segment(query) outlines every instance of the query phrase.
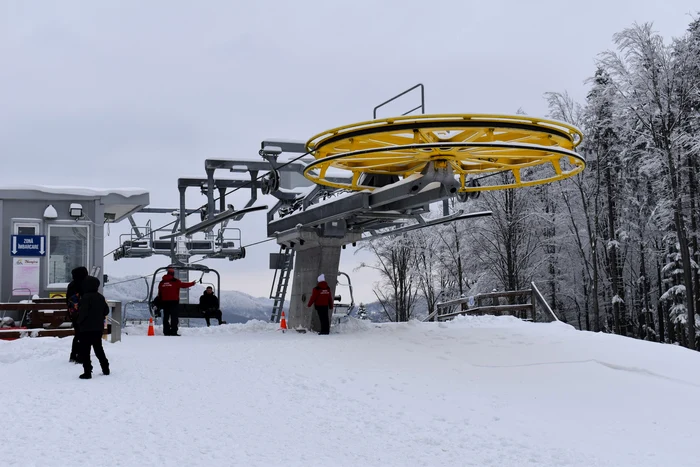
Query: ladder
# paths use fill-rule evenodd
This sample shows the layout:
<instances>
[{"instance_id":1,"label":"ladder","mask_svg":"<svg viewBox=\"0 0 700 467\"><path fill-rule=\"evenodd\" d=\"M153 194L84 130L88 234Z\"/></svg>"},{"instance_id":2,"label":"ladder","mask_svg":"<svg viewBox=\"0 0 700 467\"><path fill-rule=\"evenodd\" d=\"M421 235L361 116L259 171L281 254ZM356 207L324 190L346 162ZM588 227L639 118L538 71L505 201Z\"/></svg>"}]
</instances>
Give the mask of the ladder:
<instances>
[{"instance_id":1,"label":"ladder","mask_svg":"<svg viewBox=\"0 0 700 467\"><path fill-rule=\"evenodd\" d=\"M293 266L294 250L283 245L280 248L277 265L269 298L274 300L271 318L271 322L279 322L284 305L290 277Z\"/></svg>"}]
</instances>

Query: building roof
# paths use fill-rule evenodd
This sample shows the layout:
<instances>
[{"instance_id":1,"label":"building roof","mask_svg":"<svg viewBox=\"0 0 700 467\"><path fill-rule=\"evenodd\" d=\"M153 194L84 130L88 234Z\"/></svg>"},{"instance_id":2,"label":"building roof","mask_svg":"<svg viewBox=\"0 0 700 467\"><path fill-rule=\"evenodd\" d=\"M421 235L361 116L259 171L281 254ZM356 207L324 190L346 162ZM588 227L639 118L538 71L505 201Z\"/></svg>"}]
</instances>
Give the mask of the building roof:
<instances>
[{"instance_id":1,"label":"building roof","mask_svg":"<svg viewBox=\"0 0 700 467\"><path fill-rule=\"evenodd\" d=\"M33 200L62 201L99 200L104 207L105 215L105 222L117 222L147 206L151 200L148 191L140 188L128 188L102 189L83 187L76 187L29 185L11 185L9 186L0 186L0 200Z\"/></svg>"}]
</instances>

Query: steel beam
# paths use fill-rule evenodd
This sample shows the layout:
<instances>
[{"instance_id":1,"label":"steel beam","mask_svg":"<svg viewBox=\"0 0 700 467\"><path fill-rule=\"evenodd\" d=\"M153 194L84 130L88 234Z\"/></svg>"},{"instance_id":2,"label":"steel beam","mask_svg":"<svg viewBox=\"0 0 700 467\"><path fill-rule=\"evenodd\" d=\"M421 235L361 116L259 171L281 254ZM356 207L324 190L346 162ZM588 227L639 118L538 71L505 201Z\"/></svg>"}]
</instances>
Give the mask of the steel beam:
<instances>
[{"instance_id":1,"label":"steel beam","mask_svg":"<svg viewBox=\"0 0 700 467\"><path fill-rule=\"evenodd\" d=\"M244 160L214 159L207 159L205 162L205 170L227 170L234 172L243 173L253 171L271 171L273 168L269 162ZM290 171L299 171L303 168L304 164L300 163L293 163L284 167L283 169L290 167ZM294 166L299 166L299 170L298 169Z\"/></svg>"},{"instance_id":2,"label":"steel beam","mask_svg":"<svg viewBox=\"0 0 700 467\"><path fill-rule=\"evenodd\" d=\"M213 186L217 188L237 188L244 187L250 184L251 180L225 179L213 179ZM209 187L210 181L206 178L180 178L178 181L178 187Z\"/></svg>"},{"instance_id":3,"label":"steel beam","mask_svg":"<svg viewBox=\"0 0 700 467\"><path fill-rule=\"evenodd\" d=\"M128 219L132 227L138 238L141 238L142 236L138 227L132 215L130 215L129 214Z\"/></svg>"},{"instance_id":4,"label":"steel beam","mask_svg":"<svg viewBox=\"0 0 700 467\"><path fill-rule=\"evenodd\" d=\"M315 226L330 221L348 217L352 214L356 212L369 209L369 193L359 192L346 197L318 205L314 205L308 209L272 222L268 223L268 237L276 237L275 232L284 232L293 229L298 225L309 226Z\"/></svg>"},{"instance_id":5,"label":"steel beam","mask_svg":"<svg viewBox=\"0 0 700 467\"><path fill-rule=\"evenodd\" d=\"M239 210L229 209L217 215L213 219L208 219L187 229L168 235L160 237L160 239L167 239L179 236L189 236L193 234L204 230L212 226L220 223L226 220L245 213L268 209L268 206L260 206Z\"/></svg>"},{"instance_id":6,"label":"steel beam","mask_svg":"<svg viewBox=\"0 0 700 467\"><path fill-rule=\"evenodd\" d=\"M307 153L306 143L300 141L280 140L268 139L261 142L261 149L264 149L266 147L279 147L283 152L292 153L300 153L302 154Z\"/></svg>"},{"instance_id":7,"label":"steel beam","mask_svg":"<svg viewBox=\"0 0 700 467\"><path fill-rule=\"evenodd\" d=\"M139 213L150 214L170 214L174 212L179 212L179 208L144 208L137 212ZM196 213L201 211L198 209L189 209L185 211L188 215Z\"/></svg>"},{"instance_id":8,"label":"steel beam","mask_svg":"<svg viewBox=\"0 0 700 467\"><path fill-rule=\"evenodd\" d=\"M464 214L461 210L456 213L449 215L430 221L423 223L418 223L384 232L375 233L369 236L363 237L360 241L372 240L378 238L391 235L395 235L431 226L439 225L450 222L467 219L492 215L492 211L483 211ZM377 229L381 227L376 227Z\"/></svg>"}]
</instances>

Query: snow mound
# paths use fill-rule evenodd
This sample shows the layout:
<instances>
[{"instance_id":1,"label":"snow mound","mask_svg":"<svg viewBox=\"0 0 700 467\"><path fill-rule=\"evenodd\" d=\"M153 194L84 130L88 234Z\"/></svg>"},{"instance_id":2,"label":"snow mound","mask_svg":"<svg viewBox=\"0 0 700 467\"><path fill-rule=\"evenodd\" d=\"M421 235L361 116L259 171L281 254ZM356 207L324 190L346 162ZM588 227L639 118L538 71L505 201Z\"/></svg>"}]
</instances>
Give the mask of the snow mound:
<instances>
[{"instance_id":1,"label":"snow mound","mask_svg":"<svg viewBox=\"0 0 700 467\"><path fill-rule=\"evenodd\" d=\"M345 333L364 332L368 331L372 328L380 325L372 323L371 321L366 320L362 320L352 317L348 317L342 322L333 326L331 330L332 334Z\"/></svg>"},{"instance_id":2,"label":"snow mound","mask_svg":"<svg viewBox=\"0 0 700 467\"><path fill-rule=\"evenodd\" d=\"M81 368L68 362L71 339L29 338L0 343L0 375L13 386L0 406L0 419L9 421L8 443L23 456L3 456L2 466L174 465L209 466L382 466L449 465L546 466L697 466L697 456L692 439L700 417L686 408L700 405L700 354L681 348L610 335L578 332L561 323L535 324L508 317L464 317L445 323L376 324L354 319L335 327L331 336L279 331L277 324L260 321L203 328L182 328L182 337L146 337L147 326L131 327L121 343L104 345L113 373L107 377L97 369L91 381L78 380ZM36 433L42 433L42 449L36 449Z\"/></svg>"}]
</instances>

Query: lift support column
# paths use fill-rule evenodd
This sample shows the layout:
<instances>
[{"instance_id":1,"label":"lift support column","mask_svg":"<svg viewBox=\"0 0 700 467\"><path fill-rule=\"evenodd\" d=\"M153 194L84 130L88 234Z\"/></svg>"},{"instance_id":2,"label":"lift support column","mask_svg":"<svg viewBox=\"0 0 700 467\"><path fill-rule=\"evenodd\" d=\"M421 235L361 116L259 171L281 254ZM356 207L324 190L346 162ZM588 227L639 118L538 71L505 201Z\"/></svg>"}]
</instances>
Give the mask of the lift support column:
<instances>
[{"instance_id":1,"label":"lift support column","mask_svg":"<svg viewBox=\"0 0 700 467\"><path fill-rule=\"evenodd\" d=\"M314 307L308 308L307 305L320 274L324 274L332 293L335 293L341 253L343 245L360 240L361 233L346 233L342 237L320 236L314 228L307 231L298 231L294 237L295 260L289 309L287 320L289 328L302 328L320 331L320 321ZM280 242L289 243L288 238L279 238Z\"/></svg>"}]
</instances>

